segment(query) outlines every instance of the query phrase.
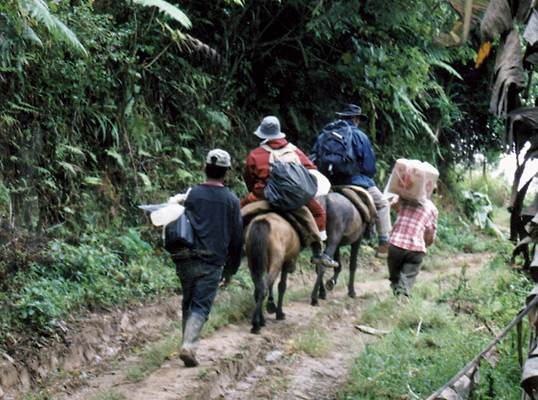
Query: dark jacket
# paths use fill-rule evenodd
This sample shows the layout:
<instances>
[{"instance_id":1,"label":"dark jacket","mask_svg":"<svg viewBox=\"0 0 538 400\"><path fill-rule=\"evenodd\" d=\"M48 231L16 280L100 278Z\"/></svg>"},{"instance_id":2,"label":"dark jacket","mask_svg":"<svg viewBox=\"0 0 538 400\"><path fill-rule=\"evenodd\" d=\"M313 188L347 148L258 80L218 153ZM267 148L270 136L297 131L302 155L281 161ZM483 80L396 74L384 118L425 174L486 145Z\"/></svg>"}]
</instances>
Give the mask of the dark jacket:
<instances>
[{"instance_id":1,"label":"dark jacket","mask_svg":"<svg viewBox=\"0 0 538 400\"><path fill-rule=\"evenodd\" d=\"M217 266L224 266L226 272L230 274L236 273L240 265L242 248L243 226L239 202L238 198L225 187L221 185L212 184L206 182L195 187L191 190L185 203L185 207L195 233L195 244L197 257L209 264Z\"/></svg>"},{"instance_id":2,"label":"dark jacket","mask_svg":"<svg viewBox=\"0 0 538 400\"><path fill-rule=\"evenodd\" d=\"M360 166L360 172L350 178L347 178L339 180L338 177L331 177L331 183L338 185L352 184L366 188L376 186L373 177L376 172L376 161L372 146L367 136L355 126L354 122L350 119L344 119L342 120L352 127L353 135L353 139L352 141L356 159ZM319 139L314 145L312 149L312 154L317 154L319 150Z\"/></svg>"}]
</instances>

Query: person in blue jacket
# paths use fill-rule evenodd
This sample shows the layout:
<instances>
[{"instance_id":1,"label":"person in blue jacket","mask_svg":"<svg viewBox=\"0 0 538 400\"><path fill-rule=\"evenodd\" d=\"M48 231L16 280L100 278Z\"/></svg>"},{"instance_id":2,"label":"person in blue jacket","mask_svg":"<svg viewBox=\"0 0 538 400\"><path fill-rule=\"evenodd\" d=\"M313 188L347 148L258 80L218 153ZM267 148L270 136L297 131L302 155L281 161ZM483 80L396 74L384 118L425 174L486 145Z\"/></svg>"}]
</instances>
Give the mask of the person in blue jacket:
<instances>
[{"instance_id":1,"label":"person in blue jacket","mask_svg":"<svg viewBox=\"0 0 538 400\"><path fill-rule=\"evenodd\" d=\"M199 365L195 355L195 346L203 326L208 318L214 302L221 279L230 277L237 272L241 262L243 238L243 227L239 199L223 183L231 164L231 157L225 150L215 149L207 153L205 172L207 177L206 181L196 186L190 191L184 204L186 213L192 225L194 233L194 249L188 249L187 254L172 256L176 266L176 271L181 283L183 293L182 306L183 341L179 356L187 368Z\"/></svg>"},{"instance_id":2,"label":"person in blue jacket","mask_svg":"<svg viewBox=\"0 0 538 400\"><path fill-rule=\"evenodd\" d=\"M344 110L335 113L348 125L352 128L353 136L352 142L356 159L360 167L358 172L351 176L343 177L331 176L331 183L334 185L355 185L366 189L373 198L378 214L376 221L376 225L379 245L376 254L378 258L388 258L388 239L391 228L390 209L388 201L383 194L377 187L373 177L376 172L376 160L371 143L365 133L358 129L360 123L368 120L368 117L362 113L361 107L354 104L349 104ZM312 154L317 154L320 150L319 137L312 149Z\"/></svg>"}]
</instances>

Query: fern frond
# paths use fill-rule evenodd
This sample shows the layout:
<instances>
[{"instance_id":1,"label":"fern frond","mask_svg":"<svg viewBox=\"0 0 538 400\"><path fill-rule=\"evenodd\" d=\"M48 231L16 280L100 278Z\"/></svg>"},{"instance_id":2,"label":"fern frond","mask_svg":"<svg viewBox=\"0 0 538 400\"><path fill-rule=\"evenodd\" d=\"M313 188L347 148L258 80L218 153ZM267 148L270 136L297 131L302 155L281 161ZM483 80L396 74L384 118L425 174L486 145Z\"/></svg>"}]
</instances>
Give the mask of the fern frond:
<instances>
[{"instance_id":1,"label":"fern frond","mask_svg":"<svg viewBox=\"0 0 538 400\"><path fill-rule=\"evenodd\" d=\"M64 41L70 46L80 51L86 55L89 55L84 47L73 32L69 28L50 12L48 5L42 0L19 0L19 7L22 13L29 16L37 22L44 25L55 39Z\"/></svg>"},{"instance_id":2,"label":"fern frond","mask_svg":"<svg viewBox=\"0 0 538 400\"><path fill-rule=\"evenodd\" d=\"M440 59L431 58L429 62L431 63L429 64L435 65L442 68L451 74L455 76L461 80L463 80L462 76L451 66L443 61L439 60Z\"/></svg>"},{"instance_id":3,"label":"fern frond","mask_svg":"<svg viewBox=\"0 0 538 400\"><path fill-rule=\"evenodd\" d=\"M401 91L396 91L397 98L401 99L404 103L408 107L410 111L410 115L414 121L420 125L429 135L434 141L437 141L437 137L431 128L426 121L423 114L419 109L407 95ZM414 123L415 129L419 130ZM400 116L404 116L403 115L400 111Z\"/></svg>"},{"instance_id":4,"label":"fern frond","mask_svg":"<svg viewBox=\"0 0 538 400\"><path fill-rule=\"evenodd\" d=\"M124 169L125 169L125 163L124 163L122 155L117 152L116 150L110 149L106 149L105 152L106 154L115 159L120 166Z\"/></svg>"},{"instance_id":5,"label":"fern frond","mask_svg":"<svg viewBox=\"0 0 538 400\"><path fill-rule=\"evenodd\" d=\"M37 44L41 47L43 47L43 44L41 40L32 28L26 23L24 27L24 31L22 35L23 38L29 41Z\"/></svg>"},{"instance_id":6,"label":"fern frond","mask_svg":"<svg viewBox=\"0 0 538 400\"><path fill-rule=\"evenodd\" d=\"M171 4L164 0L134 0L134 3L147 7L156 7L162 12L168 15L180 23L184 27L188 29L192 26L190 19L180 10L175 6Z\"/></svg>"}]
</instances>

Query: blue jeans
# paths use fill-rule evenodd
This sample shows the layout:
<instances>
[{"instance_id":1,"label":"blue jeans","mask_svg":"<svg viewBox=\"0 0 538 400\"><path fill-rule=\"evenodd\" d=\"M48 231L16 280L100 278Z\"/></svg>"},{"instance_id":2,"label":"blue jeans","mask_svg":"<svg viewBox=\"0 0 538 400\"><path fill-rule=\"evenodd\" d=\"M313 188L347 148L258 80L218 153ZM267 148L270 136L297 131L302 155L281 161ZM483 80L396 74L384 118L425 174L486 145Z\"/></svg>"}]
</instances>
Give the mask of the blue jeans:
<instances>
[{"instance_id":1,"label":"blue jeans","mask_svg":"<svg viewBox=\"0 0 538 400\"><path fill-rule=\"evenodd\" d=\"M182 312L183 318L187 318L190 313L196 313L207 319L213 305L220 282L222 271L222 267L207 264L199 260L191 260L184 262L176 263L176 271L181 283L183 292L182 307Z\"/></svg>"}]
</instances>

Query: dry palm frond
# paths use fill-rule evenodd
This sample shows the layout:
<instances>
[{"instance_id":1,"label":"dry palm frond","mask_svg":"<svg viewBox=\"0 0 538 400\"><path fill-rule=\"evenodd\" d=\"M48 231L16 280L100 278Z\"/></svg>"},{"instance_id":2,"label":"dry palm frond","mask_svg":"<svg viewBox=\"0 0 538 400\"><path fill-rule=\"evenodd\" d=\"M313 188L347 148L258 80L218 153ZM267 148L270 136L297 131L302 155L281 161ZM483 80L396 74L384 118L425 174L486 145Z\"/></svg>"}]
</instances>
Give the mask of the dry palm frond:
<instances>
[{"instance_id":1,"label":"dry palm frond","mask_svg":"<svg viewBox=\"0 0 538 400\"><path fill-rule=\"evenodd\" d=\"M490 105L490 111L497 116L501 116L506 113L509 100L509 93L513 93L514 85L517 90L525 86L525 76L523 70L523 65L519 37L517 29L513 28L508 35L503 36L497 55L495 68L494 83Z\"/></svg>"},{"instance_id":2,"label":"dry palm frond","mask_svg":"<svg viewBox=\"0 0 538 400\"><path fill-rule=\"evenodd\" d=\"M480 27L481 37L483 43L494 40L493 39L497 36L509 31L513 29L514 25L511 8L507 0L491 0L488 6Z\"/></svg>"},{"instance_id":3,"label":"dry palm frond","mask_svg":"<svg viewBox=\"0 0 538 400\"><path fill-rule=\"evenodd\" d=\"M210 60L212 64L217 65L221 65L222 61L222 58L218 52L214 49L208 45L197 39L187 34L180 33L175 41L180 51L189 53L190 54L194 54L201 55L205 58Z\"/></svg>"},{"instance_id":4,"label":"dry palm frond","mask_svg":"<svg viewBox=\"0 0 538 400\"><path fill-rule=\"evenodd\" d=\"M472 19L476 21L480 20L485 12L491 0L474 0L472 6ZM449 0L451 5L459 14L463 16L465 11L465 6L466 0Z\"/></svg>"},{"instance_id":5,"label":"dry palm frond","mask_svg":"<svg viewBox=\"0 0 538 400\"><path fill-rule=\"evenodd\" d=\"M505 139L510 146L515 145L517 149L521 149L526 142L529 141L531 145L529 150L538 149L538 107L523 107L514 110L507 114L506 125Z\"/></svg>"},{"instance_id":6,"label":"dry palm frond","mask_svg":"<svg viewBox=\"0 0 538 400\"><path fill-rule=\"evenodd\" d=\"M465 44L472 24L478 22L485 12L490 0L450 0L451 6L463 17L463 21L456 22L449 34L442 34L435 38L437 42L447 47L452 46L459 46Z\"/></svg>"}]
</instances>

